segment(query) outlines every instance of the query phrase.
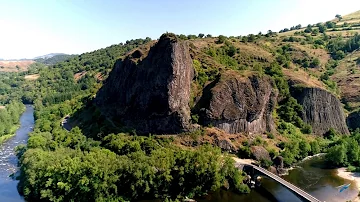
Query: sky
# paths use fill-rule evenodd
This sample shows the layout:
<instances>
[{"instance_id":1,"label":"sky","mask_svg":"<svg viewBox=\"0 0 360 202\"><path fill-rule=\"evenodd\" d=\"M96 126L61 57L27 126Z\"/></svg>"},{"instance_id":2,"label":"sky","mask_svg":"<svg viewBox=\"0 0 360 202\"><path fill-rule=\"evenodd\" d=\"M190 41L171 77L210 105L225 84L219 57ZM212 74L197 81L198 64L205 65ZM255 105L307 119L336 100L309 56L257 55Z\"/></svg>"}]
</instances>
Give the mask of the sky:
<instances>
[{"instance_id":1,"label":"sky","mask_svg":"<svg viewBox=\"0 0 360 202\"><path fill-rule=\"evenodd\" d=\"M233 36L256 34L260 32L265 33L269 30L276 31L299 24L304 25L327 21L333 19L336 14L345 15L360 9L360 0L229 0L218 1L210 0L82 0L0 0L0 58L9 59L31 58L51 53L79 54L88 52L132 39L150 37L157 40L163 32L172 32L178 34L205 34Z\"/></svg>"}]
</instances>

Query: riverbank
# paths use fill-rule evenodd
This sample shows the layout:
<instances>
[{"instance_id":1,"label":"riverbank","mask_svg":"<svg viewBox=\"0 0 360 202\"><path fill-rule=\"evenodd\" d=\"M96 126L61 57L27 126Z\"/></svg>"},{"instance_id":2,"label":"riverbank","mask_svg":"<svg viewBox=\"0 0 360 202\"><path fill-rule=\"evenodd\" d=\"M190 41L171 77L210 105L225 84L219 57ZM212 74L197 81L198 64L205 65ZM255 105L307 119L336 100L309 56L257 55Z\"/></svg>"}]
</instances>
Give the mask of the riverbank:
<instances>
[{"instance_id":1,"label":"riverbank","mask_svg":"<svg viewBox=\"0 0 360 202\"><path fill-rule=\"evenodd\" d=\"M337 169L337 175L342 178L353 181L352 183L355 183L358 190L360 191L360 173L356 172L351 172L346 170L348 169L344 167L342 168ZM352 201L356 202L360 202L360 198L358 195L357 197L352 200Z\"/></svg>"},{"instance_id":2,"label":"riverbank","mask_svg":"<svg viewBox=\"0 0 360 202\"><path fill-rule=\"evenodd\" d=\"M16 131L20 126L20 124L16 124L18 125L14 125L11 129L11 130L10 134L5 135L1 136L0 137L0 145L1 145L7 140L14 136L15 136Z\"/></svg>"}]
</instances>

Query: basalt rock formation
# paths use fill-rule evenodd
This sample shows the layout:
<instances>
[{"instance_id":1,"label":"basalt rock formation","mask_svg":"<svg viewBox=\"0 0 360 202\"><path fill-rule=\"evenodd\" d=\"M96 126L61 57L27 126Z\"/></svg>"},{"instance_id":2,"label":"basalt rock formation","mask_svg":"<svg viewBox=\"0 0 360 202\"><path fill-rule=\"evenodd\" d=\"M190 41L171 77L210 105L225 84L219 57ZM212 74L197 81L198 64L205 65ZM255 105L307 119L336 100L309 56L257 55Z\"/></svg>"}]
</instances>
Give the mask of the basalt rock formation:
<instances>
[{"instance_id":1,"label":"basalt rock formation","mask_svg":"<svg viewBox=\"0 0 360 202\"><path fill-rule=\"evenodd\" d=\"M200 117L204 125L212 125L229 133L238 133L242 132L249 133L261 133L274 130L274 122L272 117L272 113L276 104L277 96L277 92L273 86L271 79L267 76L251 75L241 75L237 72L229 70L223 73L217 81L205 88L203 96L200 100L196 107L200 112Z\"/></svg>"},{"instance_id":2,"label":"basalt rock formation","mask_svg":"<svg viewBox=\"0 0 360 202\"><path fill-rule=\"evenodd\" d=\"M112 119L117 121L130 128L136 129L136 133L154 133L158 134L183 132L191 129L189 101L190 97L190 85L193 78L194 72L187 42L179 41L174 34L164 34L155 45L148 50L136 50L131 53L123 60L117 61L113 69L105 83L98 93L95 100L96 105L108 116Z\"/></svg>"},{"instance_id":3,"label":"basalt rock formation","mask_svg":"<svg viewBox=\"0 0 360 202\"><path fill-rule=\"evenodd\" d=\"M349 128L353 129L360 128L360 111L356 111L351 113L350 113L348 117L347 118L347 124Z\"/></svg>"},{"instance_id":4,"label":"basalt rock formation","mask_svg":"<svg viewBox=\"0 0 360 202\"><path fill-rule=\"evenodd\" d=\"M325 90L319 88L307 87L302 87L292 90L292 95L296 98L298 102L303 108L303 113L302 117L305 123L310 124L312 127L314 134L318 135L322 135L329 131L331 127L341 134L349 134L349 131L347 127L345 117L341 103L338 98L337 98L329 92Z\"/></svg>"}]
</instances>

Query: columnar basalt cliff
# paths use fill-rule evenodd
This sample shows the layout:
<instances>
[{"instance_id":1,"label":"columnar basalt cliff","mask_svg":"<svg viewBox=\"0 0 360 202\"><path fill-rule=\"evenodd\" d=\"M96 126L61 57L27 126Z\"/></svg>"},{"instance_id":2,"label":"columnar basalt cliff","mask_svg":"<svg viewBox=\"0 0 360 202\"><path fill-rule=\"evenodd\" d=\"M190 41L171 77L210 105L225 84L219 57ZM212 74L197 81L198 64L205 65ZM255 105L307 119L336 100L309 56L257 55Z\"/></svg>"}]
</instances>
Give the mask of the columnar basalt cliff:
<instances>
[{"instance_id":1,"label":"columnar basalt cliff","mask_svg":"<svg viewBox=\"0 0 360 202\"><path fill-rule=\"evenodd\" d=\"M200 110L201 117L205 125L210 124L223 130L229 133L238 133L242 132L249 133L261 133L274 130L274 122L272 117L272 113L276 104L277 96L277 92L274 88L270 78L266 76L250 75L243 76L234 71L227 71L221 75L220 79L214 84L212 88L204 92L203 98L198 103L202 106L197 106Z\"/></svg>"},{"instance_id":2,"label":"columnar basalt cliff","mask_svg":"<svg viewBox=\"0 0 360 202\"><path fill-rule=\"evenodd\" d=\"M311 125L313 129L313 133L317 135L322 135L329 131L331 127L342 134L349 134L347 126L345 117L341 103L338 98L337 98L329 92L325 90L319 88L307 87L301 87L293 90L292 94L303 107L303 121Z\"/></svg>"},{"instance_id":3,"label":"columnar basalt cliff","mask_svg":"<svg viewBox=\"0 0 360 202\"><path fill-rule=\"evenodd\" d=\"M105 84L99 91L96 98L96 103L105 114L127 126L135 129L139 133L157 133L157 134L182 132L191 129L189 104L190 94L190 85L193 78L194 72L187 42L179 41L174 35L168 34L164 34L154 46L146 53L140 50L137 50L130 54L122 61L117 61Z\"/></svg>"}]
</instances>

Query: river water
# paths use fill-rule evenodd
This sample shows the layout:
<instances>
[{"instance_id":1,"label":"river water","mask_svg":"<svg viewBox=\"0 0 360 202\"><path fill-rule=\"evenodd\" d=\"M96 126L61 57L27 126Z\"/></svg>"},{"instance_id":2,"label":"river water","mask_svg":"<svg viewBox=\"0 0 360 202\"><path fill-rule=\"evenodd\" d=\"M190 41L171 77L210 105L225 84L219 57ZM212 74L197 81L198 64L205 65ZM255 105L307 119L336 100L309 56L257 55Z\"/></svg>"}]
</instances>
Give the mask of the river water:
<instances>
[{"instance_id":1,"label":"river water","mask_svg":"<svg viewBox=\"0 0 360 202\"><path fill-rule=\"evenodd\" d=\"M328 169L324 168L324 161L320 158L316 157L301 163L294 169L289 171L289 175L282 177L306 191L322 201L331 202L340 202L354 199L358 193L355 183L352 183L349 189L341 193L336 187L344 184L351 183L351 181L338 177L336 169ZM16 135L1 145L0 146L0 202L24 202L24 200L19 194L17 190L17 185L18 181L12 179L8 176L18 171L17 163L17 159L14 153L14 148L20 144L26 144L28 137L28 133L32 131L34 124L33 107L27 104L26 110L22 115L20 119L20 128L16 131ZM197 201L204 202L237 202L241 201L252 202L270 202L274 201L293 202L301 202L294 194L273 180L264 178L262 182L261 188L252 190L250 194L239 195L226 190L220 190L203 198L198 198Z\"/></svg>"},{"instance_id":2,"label":"river water","mask_svg":"<svg viewBox=\"0 0 360 202\"><path fill-rule=\"evenodd\" d=\"M283 178L314 196L321 201L332 202L343 202L353 200L358 195L359 191L357 188L356 184L337 176L337 169L326 169L325 167L323 158L319 157L315 157L300 163L296 167L296 168L289 171L289 175L283 176ZM242 201L251 202L270 202L274 201L289 202L301 202L301 200L288 190L281 185L270 179L263 178L261 188L252 190L250 194L245 194L241 195L230 192L231 191L220 190L196 201L205 202L219 202L223 201L234 202ZM344 184L347 184L352 183L348 189L340 193L337 187Z\"/></svg>"},{"instance_id":3,"label":"river water","mask_svg":"<svg viewBox=\"0 0 360 202\"><path fill-rule=\"evenodd\" d=\"M14 149L17 145L22 144L26 144L28 137L28 133L32 131L34 124L33 107L30 105L26 105L26 111L21 115L20 120L20 124L21 124L20 128L16 131L16 135L7 141L0 145L0 202L22 202L25 200L18 194L17 187L18 181L13 179L9 176L17 171L18 169L17 165L18 161L16 155L15 157Z\"/></svg>"}]
</instances>

